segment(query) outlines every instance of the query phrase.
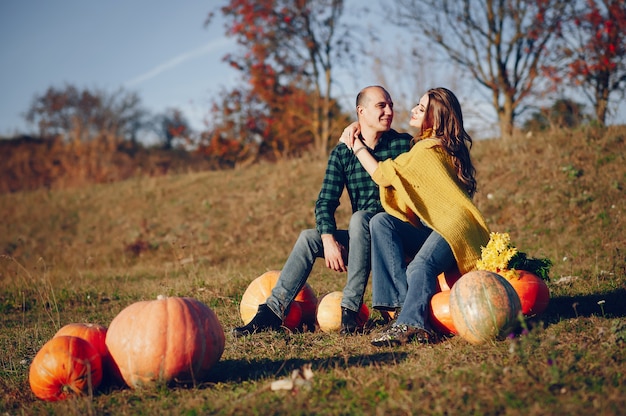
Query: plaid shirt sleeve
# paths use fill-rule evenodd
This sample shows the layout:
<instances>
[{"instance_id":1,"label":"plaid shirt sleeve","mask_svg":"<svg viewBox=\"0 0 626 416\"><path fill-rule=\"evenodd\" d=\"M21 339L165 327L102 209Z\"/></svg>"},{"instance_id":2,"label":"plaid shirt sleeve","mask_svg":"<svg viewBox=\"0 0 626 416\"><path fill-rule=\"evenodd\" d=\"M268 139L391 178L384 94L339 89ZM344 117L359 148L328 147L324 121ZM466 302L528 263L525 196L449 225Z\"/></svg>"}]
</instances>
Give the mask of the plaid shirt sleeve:
<instances>
[{"instance_id":1,"label":"plaid shirt sleeve","mask_svg":"<svg viewBox=\"0 0 626 416\"><path fill-rule=\"evenodd\" d=\"M338 145L331 151L320 192L315 207L316 228L320 234L333 234L336 230L335 212L340 203L340 198L346 185L345 167L344 167L339 153L342 146L347 149L346 145Z\"/></svg>"}]
</instances>

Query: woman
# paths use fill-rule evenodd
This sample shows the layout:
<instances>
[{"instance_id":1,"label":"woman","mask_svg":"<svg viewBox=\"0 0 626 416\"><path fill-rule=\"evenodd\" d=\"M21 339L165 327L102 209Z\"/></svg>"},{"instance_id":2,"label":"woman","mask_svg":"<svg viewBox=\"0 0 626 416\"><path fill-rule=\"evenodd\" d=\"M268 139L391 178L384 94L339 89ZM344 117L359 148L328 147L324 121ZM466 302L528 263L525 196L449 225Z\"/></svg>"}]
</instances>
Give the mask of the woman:
<instances>
[{"instance_id":1,"label":"woman","mask_svg":"<svg viewBox=\"0 0 626 416\"><path fill-rule=\"evenodd\" d=\"M428 91L411 111L410 125L421 132L410 151L395 158L378 162L370 155L367 147L349 127L339 140L352 149L359 160L380 188L382 202L386 212L375 215L370 222L372 242L373 307L382 311L402 309L394 323L371 341L374 346L401 345L413 340L422 343L437 342L428 320L430 299L435 292L437 275L455 267L463 274L474 269L482 247L489 241L489 231L483 216L471 200L476 190L475 170L468 154L473 141L464 129L460 104L452 92L444 88L436 88ZM411 252L408 265L405 258Z\"/></svg>"}]
</instances>

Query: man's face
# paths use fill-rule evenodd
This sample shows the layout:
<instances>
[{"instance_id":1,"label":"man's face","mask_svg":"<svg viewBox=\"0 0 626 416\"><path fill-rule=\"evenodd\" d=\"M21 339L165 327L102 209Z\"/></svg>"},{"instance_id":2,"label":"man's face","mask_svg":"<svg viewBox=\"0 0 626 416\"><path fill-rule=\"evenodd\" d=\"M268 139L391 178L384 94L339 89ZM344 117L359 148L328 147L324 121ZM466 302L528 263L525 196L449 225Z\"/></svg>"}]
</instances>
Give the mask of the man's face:
<instances>
[{"instance_id":1,"label":"man's face","mask_svg":"<svg viewBox=\"0 0 626 416\"><path fill-rule=\"evenodd\" d=\"M394 113L393 110L393 103L390 96L383 90L379 88L372 88L367 90L365 99L362 105L358 106L359 122L362 126L366 126L378 132L388 131L391 127Z\"/></svg>"}]
</instances>

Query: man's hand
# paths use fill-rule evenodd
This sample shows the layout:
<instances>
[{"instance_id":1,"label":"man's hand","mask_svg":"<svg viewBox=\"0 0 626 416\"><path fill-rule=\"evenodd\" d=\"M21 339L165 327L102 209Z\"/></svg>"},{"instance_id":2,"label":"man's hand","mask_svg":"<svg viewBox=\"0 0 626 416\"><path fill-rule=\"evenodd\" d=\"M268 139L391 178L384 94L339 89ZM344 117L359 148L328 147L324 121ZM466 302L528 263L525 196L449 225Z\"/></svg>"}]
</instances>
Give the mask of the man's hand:
<instances>
[{"instance_id":1,"label":"man's hand","mask_svg":"<svg viewBox=\"0 0 626 416\"><path fill-rule=\"evenodd\" d=\"M345 144L348 148L352 149L355 141L358 137L360 133L360 126L358 122L353 122L345 128L339 140L341 142Z\"/></svg>"},{"instance_id":2,"label":"man's hand","mask_svg":"<svg viewBox=\"0 0 626 416\"><path fill-rule=\"evenodd\" d=\"M347 267L345 262L347 251L345 247L337 241L332 234L322 234L322 240L324 248L324 255L326 266L334 271L343 272L347 271Z\"/></svg>"}]
</instances>

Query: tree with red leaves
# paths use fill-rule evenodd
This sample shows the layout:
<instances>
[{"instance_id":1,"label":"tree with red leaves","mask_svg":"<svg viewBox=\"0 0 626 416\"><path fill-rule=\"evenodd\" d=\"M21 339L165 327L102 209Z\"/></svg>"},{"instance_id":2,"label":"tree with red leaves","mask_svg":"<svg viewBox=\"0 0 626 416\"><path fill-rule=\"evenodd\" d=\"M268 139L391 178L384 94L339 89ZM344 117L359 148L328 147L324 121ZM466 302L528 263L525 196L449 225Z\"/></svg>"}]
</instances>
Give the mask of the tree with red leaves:
<instances>
[{"instance_id":1,"label":"tree with red leaves","mask_svg":"<svg viewBox=\"0 0 626 416\"><path fill-rule=\"evenodd\" d=\"M564 22L560 36L560 50L563 60L561 67L564 72L564 78L570 80L575 86L580 88L593 104L597 120L600 124L605 124L611 97L617 95L623 98L626 90L626 3L622 0L588 0L571 2L569 17Z\"/></svg>"},{"instance_id":2,"label":"tree with red leaves","mask_svg":"<svg viewBox=\"0 0 626 416\"><path fill-rule=\"evenodd\" d=\"M218 118L223 118L226 124L218 125L213 137L221 137L228 132L223 127L234 128L235 137L242 142L242 146L258 145L261 152L270 153L277 157L299 153L303 145L312 144L316 155L325 156L328 150L333 119L339 110L331 95L334 64L350 53L351 34L347 26L340 23L344 5L342 0L231 0L219 10L226 20L227 35L234 37L242 52L229 54L223 59L240 72L246 82L246 88L238 88L223 95L222 101L214 106L214 110L223 112Z\"/></svg>"}]
</instances>

